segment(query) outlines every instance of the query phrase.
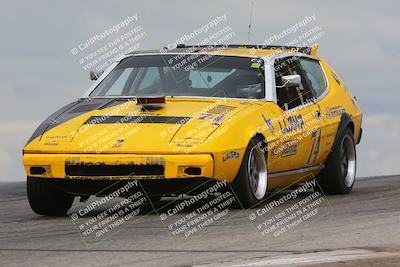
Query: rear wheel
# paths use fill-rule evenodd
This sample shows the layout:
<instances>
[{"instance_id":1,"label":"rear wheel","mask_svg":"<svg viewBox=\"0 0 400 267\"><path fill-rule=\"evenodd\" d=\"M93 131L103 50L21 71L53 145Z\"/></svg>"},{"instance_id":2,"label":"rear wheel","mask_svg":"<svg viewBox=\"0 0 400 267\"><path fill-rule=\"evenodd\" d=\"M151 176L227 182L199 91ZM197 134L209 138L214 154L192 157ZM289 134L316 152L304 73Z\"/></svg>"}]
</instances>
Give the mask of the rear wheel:
<instances>
[{"instance_id":1,"label":"rear wheel","mask_svg":"<svg viewBox=\"0 0 400 267\"><path fill-rule=\"evenodd\" d=\"M27 182L27 193L29 202L31 207L34 212L38 214L50 216L54 216L65 215L69 209L70 209L74 199L74 196L66 193L58 188L52 186L49 182L44 179L28 177Z\"/></svg>"},{"instance_id":2,"label":"rear wheel","mask_svg":"<svg viewBox=\"0 0 400 267\"><path fill-rule=\"evenodd\" d=\"M317 177L318 182L323 192L327 194L345 194L350 193L355 182L356 166L356 152L354 139L352 131L350 129L346 129L339 138L336 144L328 158L325 164L325 168Z\"/></svg>"},{"instance_id":3,"label":"rear wheel","mask_svg":"<svg viewBox=\"0 0 400 267\"><path fill-rule=\"evenodd\" d=\"M233 188L243 206L250 207L260 202L265 197L267 190L267 180L268 176L266 159L264 149L264 142L258 138L252 138L249 144L246 149L245 154L242 161L241 166L233 184Z\"/></svg>"}]
</instances>

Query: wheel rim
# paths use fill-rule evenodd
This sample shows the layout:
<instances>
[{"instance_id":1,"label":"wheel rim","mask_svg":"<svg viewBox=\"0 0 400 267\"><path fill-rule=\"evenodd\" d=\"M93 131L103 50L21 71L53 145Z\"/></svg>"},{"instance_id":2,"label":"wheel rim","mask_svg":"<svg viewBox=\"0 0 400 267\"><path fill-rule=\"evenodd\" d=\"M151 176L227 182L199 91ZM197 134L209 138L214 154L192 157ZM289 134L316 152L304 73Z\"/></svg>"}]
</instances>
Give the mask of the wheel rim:
<instances>
[{"instance_id":1,"label":"wheel rim","mask_svg":"<svg viewBox=\"0 0 400 267\"><path fill-rule=\"evenodd\" d=\"M340 157L340 161L341 171L344 178L345 176L344 183L347 187L351 187L353 184L355 180L356 162L356 157L354 144L351 136L347 135L346 135L343 140L341 146Z\"/></svg>"},{"instance_id":2,"label":"wheel rim","mask_svg":"<svg viewBox=\"0 0 400 267\"><path fill-rule=\"evenodd\" d=\"M263 151L257 146L254 146L251 150L248 159L248 177L253 195L256 199L261 200L265 196L267 188L267 168L265 159Z\"/></svg>"}]
</instances>

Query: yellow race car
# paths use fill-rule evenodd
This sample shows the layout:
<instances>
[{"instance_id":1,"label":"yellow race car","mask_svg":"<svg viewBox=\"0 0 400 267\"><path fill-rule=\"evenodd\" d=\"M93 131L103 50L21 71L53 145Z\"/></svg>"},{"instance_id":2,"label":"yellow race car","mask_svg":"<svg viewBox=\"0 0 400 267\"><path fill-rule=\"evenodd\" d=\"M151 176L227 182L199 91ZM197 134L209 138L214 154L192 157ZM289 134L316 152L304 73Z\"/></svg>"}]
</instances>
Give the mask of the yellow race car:
<instances>
[{"instance_id":1,"label":"yellow race car","mask_svg":"<svg viewBox=\"0 0 400 267\"><path fill-rule=\"evenodd\" d=\"M53 114L38 127L23 150L23 161L27 177L27 188L30 205L36 213L48 215L65 214L72 204L74 196L102 195L117 182L138 181L151 199L189 193L203 183L227 182L244 207L250 207L264 200L269 190L302 184L316 177L320 189L329 194L342 194L350 192L354 184L356 171L356 146L361 140L362 112L355 98L346 87L343 81L325 61L317 55L317 47L291 47L246 45L202 46L178 45L177 49L137 52L127 55L114 63L99 76L90 73L96 81L80 99L65 106Z\"/></svg>"}]
</instances>

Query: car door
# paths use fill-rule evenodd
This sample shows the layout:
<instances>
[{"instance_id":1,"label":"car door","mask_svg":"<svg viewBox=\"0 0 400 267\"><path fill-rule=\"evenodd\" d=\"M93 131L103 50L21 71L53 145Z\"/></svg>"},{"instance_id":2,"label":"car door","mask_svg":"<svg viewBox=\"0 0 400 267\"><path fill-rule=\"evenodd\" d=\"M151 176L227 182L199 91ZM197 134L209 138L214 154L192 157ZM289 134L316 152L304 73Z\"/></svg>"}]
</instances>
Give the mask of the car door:
<instances>
[{"instance_id":1,"label":"car door","mask_svg":"<svg viewBox=\"0 0 400 267\"><path fill-rule=\"evenodd\" d=\"M326 104L328 103L325 98L329 90L328 81L321 65L318 59L303 57L299 59L301 68L304 73L304 78L312 92L315 99L315 103L321 108L320 115L320 127L316 136L310 136L310 140L312 143L310 155L306 163L307 166L319 164L323 164L330 152L330 151L337 125L328 122L327 112L340 109L340 107L335 107L332 109Z\"/></svg>"},{"instance_id":2,"label":"car door","mask_svg":"<svg viewBox=\"0 0 400 267\"><path fill-rule=\"evenodd\" d=\"M311 166L317 160L321 138L321 113L319 105L315 103L314 95L303 69L302 68L298 57L286 57L274 62L277 98L277 104L280 108L281 113L276 120L280 133L279 137L272 145L272 156L270 164L274 172L281 172L300 169L306 166ZM301 76L301 84L297 86L278 88L282 83L282 77L288 75L297 75Z\"/></svg>"}]
</instances>

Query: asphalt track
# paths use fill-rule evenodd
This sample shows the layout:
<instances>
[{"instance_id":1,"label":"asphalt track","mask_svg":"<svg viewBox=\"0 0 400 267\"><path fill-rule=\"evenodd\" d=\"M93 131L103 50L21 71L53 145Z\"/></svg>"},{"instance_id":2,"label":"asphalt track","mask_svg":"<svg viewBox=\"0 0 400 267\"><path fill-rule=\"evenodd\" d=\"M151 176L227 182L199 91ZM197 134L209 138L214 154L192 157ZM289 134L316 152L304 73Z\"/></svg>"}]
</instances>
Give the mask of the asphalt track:
<instances>
[{"instance_id":1,"label":"asphalt track","mask_svg":"<svg viewBox=\"0 0 400 267\"><path fill-rule=\"evenodd\" d=\"M118 227L118 231L96 243L88 245L69 217L50 218L37 215L31 211L25 195L25 184L21 183L0 184L0 266L158 266L332 266L400 266L400 175L358 179L351 195L327 196L319 208L320 213L279 236L264 236L257 230L257 226L248 217L259 209L245 210L230 210L224 220L206 227L200 232L188 237L173 237L157 214L148 214L153 208L148 204L134 219ZM308 192L275 208L274 212L280 212L310 196L313 192ZM88 220L102 213L102 209L96 210L80 220ZM163 201L155 205L156 210L168 202ZM178 218L184 215L181 211L170 219ZM281 193L273 198L278 199L285 194Z\"/></svg>"}]
</instances>

